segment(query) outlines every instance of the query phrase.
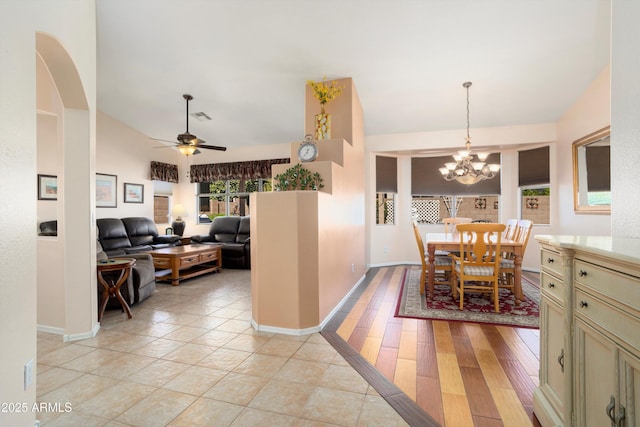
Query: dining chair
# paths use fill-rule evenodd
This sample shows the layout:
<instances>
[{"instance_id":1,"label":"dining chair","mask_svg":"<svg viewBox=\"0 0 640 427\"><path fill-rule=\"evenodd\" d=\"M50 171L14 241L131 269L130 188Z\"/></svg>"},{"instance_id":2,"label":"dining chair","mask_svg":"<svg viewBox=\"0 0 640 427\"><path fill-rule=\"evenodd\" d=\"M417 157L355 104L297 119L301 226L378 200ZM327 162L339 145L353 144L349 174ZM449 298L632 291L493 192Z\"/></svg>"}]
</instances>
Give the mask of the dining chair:
<instances>
[{"instance_id":1,"label":"dining chair","mask_svg":"<svg viewBox=\"0 0 640 427\"><path fill-rule=\"evenodd\" d=\"M447 255L435 255L434 263L436 274L434 278L434 284L446 284L451 286L452 259ZM425 291L428 261L428 255L425 250L424 244L420 233L417 221L413 220L412 223L415 237L419 251L422 267L420 281L420 294L423 295Z\"/></svg>"},{"instance_id":2,"label":"dining chair","mask_svg":"<svg viewBox=\"0 0 640 427\"><path fill-rule=\"evenodd\" d=\"M451 284L454 296L459 298L460 310L463 310L465 292L473 291L493 294L495 312L499 312L499 275L501 254L500 250L502 233L506 227L505 224L491 223L470 223L468 224L458 224L456 228L460 235L460 257L452 254L453 264Z\"/></svg>"},{"instance_id":3,"label":"dining chair","mask_svg":"<svg viewBox=\"0 0 640 427\"><path fill-rule=\"evenodd\" d=\"M468 223L472 223L472 218L460 217L451 217L449 218L443 218L442 222L443 221L445 236L452 235L456 232L455 228L457 224ZM454 254L459 255L459 253L455 251L436 250L436 255L445 255Z\"/></svg>"},{"instance_id":4,"label":"dining chair","mask_svg":"<svg viewBox=\"0 0 640 427\"><path fill-rule=\"evenodd\" d=\"M472 218L460 217L452 217L450 218L443 218L444 230L445 234L451 234L455 232L455 228L457 224L467 223L471 223L472 222Z\"/></svg>"},{"instance_id":5,"label":"dining chair","mask_svg":"<svg viewBox=\"0 0 640 427\"><path fill-rule=\"evenodd\" d=\"M514 240L517 231L518 221L517 219L509 219L506 223L506 228L503 234L504 239L513 240Z\"/></svg>"},{"instance_id":6,"label":"dining chair","mask_svg":"<svg viewBox=\"0 0 640 427\"><path fill-rule=\"evenodd\" d=\"M504 288L508 288L513 290L515 285L514 280L515 268L514 255L511 253L505 253L500 262L500 280L499 287ZM531 231L533 223L531 220L518 220L515 229L515 235L513 239L522 244L522 257L524 255Z\"/></svg>"}]
</instances>

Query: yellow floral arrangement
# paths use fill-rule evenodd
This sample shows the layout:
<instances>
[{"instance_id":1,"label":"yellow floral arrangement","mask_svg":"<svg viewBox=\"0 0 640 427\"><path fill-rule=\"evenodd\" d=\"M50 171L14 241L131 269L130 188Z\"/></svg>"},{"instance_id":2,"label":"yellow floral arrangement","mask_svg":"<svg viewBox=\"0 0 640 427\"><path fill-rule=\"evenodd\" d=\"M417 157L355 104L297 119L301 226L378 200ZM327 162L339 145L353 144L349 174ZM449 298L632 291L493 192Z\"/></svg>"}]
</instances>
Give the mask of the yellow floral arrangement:
<instances>
[{"instance_id":1,"label":"yellow floral arrangement","mask_svg":"<svg viewBox=\"0 0 640 427\"><path fill-rule=\"evenodd\" d=\"M334 99L342 93L343 86L339 86L335 80L331 82L330 86L325 85L325 81L324 77L322 82L317 83L311 80L308 80L307 83L311 87L314 96L319 100L323 110L325 104Z\"/></svg>"}]
</instances>

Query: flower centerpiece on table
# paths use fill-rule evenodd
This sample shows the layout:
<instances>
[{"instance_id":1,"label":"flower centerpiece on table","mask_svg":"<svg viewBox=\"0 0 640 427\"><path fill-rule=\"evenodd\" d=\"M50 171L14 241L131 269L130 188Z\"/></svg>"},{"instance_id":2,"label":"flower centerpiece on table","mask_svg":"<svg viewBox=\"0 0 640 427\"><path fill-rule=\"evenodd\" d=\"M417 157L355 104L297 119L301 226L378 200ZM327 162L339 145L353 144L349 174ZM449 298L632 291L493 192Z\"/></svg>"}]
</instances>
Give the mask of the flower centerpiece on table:
<instances>
[{"instance_id":1,"label":"flower centerpiece on table","mask_svg":"<svg viewBox=\"0 0 640 427\"><path fill-rule=\"evenodd\" d=\"M315 82L311 80L308 80L307 83L311 88L314 96L320 101L321 107L321 113L325 114L324 106L330 101L334 99L341 94L343 87L338 85L336 81L332 81L328 87L324 77L322 82Z\"/></svg>"}]
</instances>

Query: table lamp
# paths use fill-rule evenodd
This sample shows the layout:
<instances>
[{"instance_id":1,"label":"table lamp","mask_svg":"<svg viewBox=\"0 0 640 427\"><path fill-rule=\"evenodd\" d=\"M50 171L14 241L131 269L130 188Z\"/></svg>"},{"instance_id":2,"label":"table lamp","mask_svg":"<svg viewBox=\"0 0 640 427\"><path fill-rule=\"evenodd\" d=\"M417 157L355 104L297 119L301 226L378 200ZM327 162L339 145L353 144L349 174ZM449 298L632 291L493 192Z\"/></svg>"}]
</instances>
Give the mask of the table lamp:
<instances>
[{"instance_id":1,"label":"table lamp","mask_svg":"<svg viewBox=\"0 0 640 427\"><path fill-rule=\"evenodd\" d=\"M176 204L173 208L171 213L174 220L172 223L173 232L177 235L182 236L184 232L186 224L181 217L187 217L187 212L185 208L184 208L182 204Z\"/></svg>"}]
</instances>

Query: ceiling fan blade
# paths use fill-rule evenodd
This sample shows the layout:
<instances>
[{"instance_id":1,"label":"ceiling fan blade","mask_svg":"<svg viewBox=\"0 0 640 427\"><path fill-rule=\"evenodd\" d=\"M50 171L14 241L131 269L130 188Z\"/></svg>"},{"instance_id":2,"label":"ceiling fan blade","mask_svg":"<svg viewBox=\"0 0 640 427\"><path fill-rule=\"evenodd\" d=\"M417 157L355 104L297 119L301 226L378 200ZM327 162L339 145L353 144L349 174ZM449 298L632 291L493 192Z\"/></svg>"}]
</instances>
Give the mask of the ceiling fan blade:
<instances>
[{"instance_id":1,"label":"ceiling fan blade","mask_svg":"<svg viewBox=\"0 0 640 427\"><path fill-rule=\"evenodd\" d=\"M201 153L201 151L197 149L192 153L192 155L196 155Z\"/></svg>"},{"instance_id":2,"label":"ceiling fan blade","mask_svg":"<svg viewBox=\"0 0 640 427\"><path fill-rule=\"evenodd\" d=\"M164 146L151 147L154 149L159 149L170 148L174 148L177 146L175 145L170 145L172 146L166 145L162 145Z\"/></svg>"},{"instance_id":3,"label":"ceiling fan blade","mask_svg":"<svg viewBox=\"0 0 640 427\"><path fill-rule=\"evenodd\" d=\"M172 141L161 139L149 137L149 139L157 141L166 142L174 144L176 144L176 142L174 141Z\"/></svg>"},{"instance_id":4,"label":"ceiling fan blade","mask_svg":"<svg viewBox=\"0 0 640 427\"><path fill-rule=\"evenodd\" d=\"M198 148L202 148L221 151L226 151L227 147L209 145L199 144L198 143Z\"/></svg>"}]
</instances>

